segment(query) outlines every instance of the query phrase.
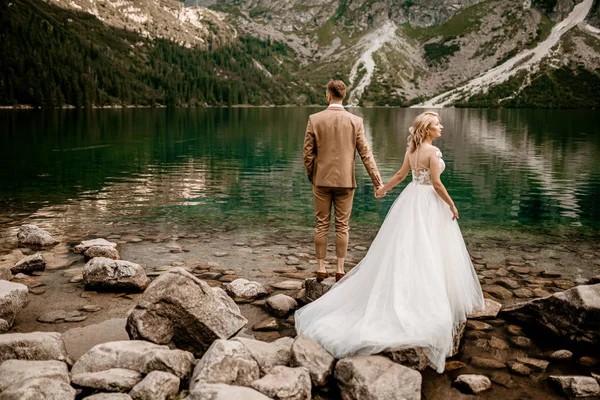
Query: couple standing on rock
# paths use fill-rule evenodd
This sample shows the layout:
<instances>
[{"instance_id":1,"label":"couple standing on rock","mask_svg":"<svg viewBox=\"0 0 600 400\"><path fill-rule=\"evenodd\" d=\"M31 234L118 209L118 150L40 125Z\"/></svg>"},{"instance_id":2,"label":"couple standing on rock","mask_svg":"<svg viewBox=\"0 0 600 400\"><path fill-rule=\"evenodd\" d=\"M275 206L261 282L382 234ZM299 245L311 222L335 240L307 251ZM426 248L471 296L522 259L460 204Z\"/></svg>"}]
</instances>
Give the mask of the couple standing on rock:
<instances>
[{"instance_id":1,"label":"couple standing on rock","mask_svg":"<svg viewBox=\"0 0 600 400\"><path fill-rule=\"evenodd\" d=\"M402 166L394 176L384 185L365 136L362 119L346 111L342 104L347 91L343 81L335 80L328 83L326 93L328 108L309 117L304 143L304 161L308 178L312 183L317 222L315 237L318 282L328 277L324 262L327 249L327 239L333 204L335 219L337 267L336 284L323 296L297 311L295 317L297 333L311 337L338 359L357 354L372 354L412 347L422 347L433 368L440 372L444 370L445 358L451 354L455 332L471 311L484 308L483 295L458 225L458 211L440 179L445 166L441 152L431 142L440 137L443 129L437 113L428 111L417 116L409 132L407 149ZM375 187L375 197L380 198L406 178L412 171L412 181L394 202L368 252L361 262L345 276L344 264L348 243L349 222L356 184L354 158L357 150Z\"/></svg>"}]
</instances>

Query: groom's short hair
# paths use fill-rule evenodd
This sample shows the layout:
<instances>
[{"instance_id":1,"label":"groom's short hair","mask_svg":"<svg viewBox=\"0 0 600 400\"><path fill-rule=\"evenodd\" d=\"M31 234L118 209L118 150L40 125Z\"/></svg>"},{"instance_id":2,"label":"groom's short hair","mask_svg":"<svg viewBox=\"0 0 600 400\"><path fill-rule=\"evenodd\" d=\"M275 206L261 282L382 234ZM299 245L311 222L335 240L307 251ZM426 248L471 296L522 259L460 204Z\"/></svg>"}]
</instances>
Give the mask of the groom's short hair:
<instances>
[{"instance_id":1,"label":"groom's short hair","mask_svg":"<svg viewBox=\"0 0 600 400\"><path fill-rule=\"evenodd\" d=\"M343 81L339 80L331 80L327 85L327 89L334 98L340 99L344 99L346 95L346 86Z\"/></svg>"}]
</instances>

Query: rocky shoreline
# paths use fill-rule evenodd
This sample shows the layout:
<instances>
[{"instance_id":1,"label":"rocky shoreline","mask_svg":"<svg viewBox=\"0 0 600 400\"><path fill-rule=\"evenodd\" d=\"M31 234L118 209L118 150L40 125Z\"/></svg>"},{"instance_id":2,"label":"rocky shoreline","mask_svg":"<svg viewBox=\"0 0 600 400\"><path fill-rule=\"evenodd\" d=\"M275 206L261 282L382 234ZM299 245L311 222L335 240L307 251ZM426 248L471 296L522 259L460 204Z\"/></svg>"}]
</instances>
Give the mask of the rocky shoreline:
<instances>
[{"instance_id":1,"label":"rocky shoreline","mask_svg":"<svg viewBox=\"0 0 600 400\"><path fill-rule=\"evenodd\" d=\"M448 360L444 375L432 371L418 349L375 356L351 358L337 361L308 338L295 336L293 310L323 294L334 283L332 278L319 284L312 278L315 265L310 237L237 235L224 232L164 234L125 227L58 240L32 228L22 228L0 260L0 298L5 299L0 319L0 363L0 399L47 388L65 394L66 398L83 398L98 392L114 392L110 397L95 394L92 398L194 398L255 398L300 399L399 398L462 399L468 393L478 393L478 398L501 399L533 398L556 399L568 396L600 396L598 348L600 286L597 278L600 249L595 245L525 243L501 237L467 244L490 307L487 315L474 315L467 323L456 354ZM371 241L354 239L347 265L352 268L364 255ZM556 299L549 307L571 310L565 314L544 311L543 300L536 300L527 308L517 304L539 299ZM18 385L13 383L15 371L33 371ZM178 359L179 370L164 368L165 361ZM75 367L85 359L98 363L84 368ZM177 295L166 296L170 287L178 287ZM114 359L103 362L101 354L111 354ZM37 356L38 350L50 352L52 356ZM33 349L18 354L12 348ZM208 304L200 311L194 304ZM390 392L380 392L381 388L395 388Z\"/></svg>"}]
</instances>

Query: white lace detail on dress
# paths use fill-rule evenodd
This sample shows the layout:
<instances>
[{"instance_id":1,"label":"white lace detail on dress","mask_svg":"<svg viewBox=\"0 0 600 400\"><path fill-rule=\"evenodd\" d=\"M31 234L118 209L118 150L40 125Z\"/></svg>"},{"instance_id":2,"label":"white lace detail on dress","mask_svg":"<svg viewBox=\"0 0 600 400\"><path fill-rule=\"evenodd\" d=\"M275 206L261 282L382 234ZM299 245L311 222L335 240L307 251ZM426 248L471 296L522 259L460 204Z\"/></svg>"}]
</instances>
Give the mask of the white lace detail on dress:
<instances>
[{"instance_id":1,"label":"white lace detail on dress","mask_svg":"<svg viewBox=\"0 0 600 400\"><path fill-rule=\"evenodd\" d=\"M412 183L415 185L432 185L430 169L428 168L421 168L417 169L411 169L412 175ZM445 168L445 163L442 158L442 154L439 150L435 152L438 157L440 170L442 173ZM418 161L418 153L417 155L416 164Z\"/></svg>"}]
</instances>

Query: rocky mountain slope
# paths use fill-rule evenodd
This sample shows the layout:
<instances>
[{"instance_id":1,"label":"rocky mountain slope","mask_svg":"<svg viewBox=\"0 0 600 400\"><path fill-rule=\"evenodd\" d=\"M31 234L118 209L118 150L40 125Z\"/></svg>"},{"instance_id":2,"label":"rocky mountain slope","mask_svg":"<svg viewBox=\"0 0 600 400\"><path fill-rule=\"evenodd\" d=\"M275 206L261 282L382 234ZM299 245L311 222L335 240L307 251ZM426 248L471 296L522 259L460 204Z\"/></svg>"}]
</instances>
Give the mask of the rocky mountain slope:
<instances>
[{"instance_id":1,"label":"rocky mountain slope","mask_svg":"<svg viewBox=\"0 0 600 400\"><path fill-rule=\"evenodd\" d=\"M79 15L90 13L119 36L123 32L138 37L140 47L165 39L192 52L227 52L249 38L266 47L276 43L281 54L265 51L266 60L249 54L241 67L237 57L212 57L218 65L201 72L226 81L239 67L263 82L250 103L256 104L271 81L273 87L286 87L280 96L265 95L262 104L312 104L321 100L324 83L332 77L344 79L350 86L349 103L354 105L491 106L600 107L600 96L593 91L600 82L600 0L526 0L516 3L510 0L320 0L293 1L275 0L165 0L44 0L54 7L64 8ZM199 104L180 87L188 82L177 83L172 104ZM205 104L234 104L249 96L215 96ZM187 79L194 74L184 68L178 79ZM549 83L553 88L553 94L544 94L544 87ZM558 94L568 100L560 103L551 102ZM134 50L137 45L133 37L126 40ZM131 49L134 58L148 56ZM563 87L564 76L574 89ZM0 76L0 102L3 81ZM222 73L224 64L230 72Z\"/></svg>"}]
</instances>

